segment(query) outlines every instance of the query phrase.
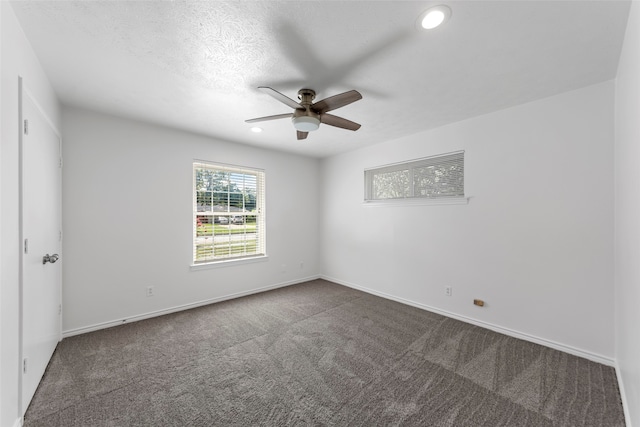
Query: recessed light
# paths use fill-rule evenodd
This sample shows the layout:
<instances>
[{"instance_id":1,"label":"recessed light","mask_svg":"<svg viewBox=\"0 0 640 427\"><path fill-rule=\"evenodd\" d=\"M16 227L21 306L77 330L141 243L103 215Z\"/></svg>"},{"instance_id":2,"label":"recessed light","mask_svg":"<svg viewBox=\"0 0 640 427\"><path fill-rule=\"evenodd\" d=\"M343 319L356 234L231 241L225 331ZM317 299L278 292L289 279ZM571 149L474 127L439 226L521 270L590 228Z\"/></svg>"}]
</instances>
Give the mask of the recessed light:
<instances>
[{"instance_id":1,"label":"recessed light","mask_svg":"<svg viewBox=\"0 0 640 427\"><path fill-rule=\"evenodd\" d=\"M421 14L418 20L418 24L420 28L429 30L437 27L441 25L447 21L451 16L451 10L448 6L444 5L439 5L430 8Z\"/></svg>"},{"instance_id":2,"label":"recessed light","mask_svg":"<svg viewBox=\"0 0 640 427\"><path fill-rule=\"evenodd\" d=\"M254 127L250 128L251 131L255 133L259 133L263 131L263 129L259 127Z\"/></svg>"}]
</instances>

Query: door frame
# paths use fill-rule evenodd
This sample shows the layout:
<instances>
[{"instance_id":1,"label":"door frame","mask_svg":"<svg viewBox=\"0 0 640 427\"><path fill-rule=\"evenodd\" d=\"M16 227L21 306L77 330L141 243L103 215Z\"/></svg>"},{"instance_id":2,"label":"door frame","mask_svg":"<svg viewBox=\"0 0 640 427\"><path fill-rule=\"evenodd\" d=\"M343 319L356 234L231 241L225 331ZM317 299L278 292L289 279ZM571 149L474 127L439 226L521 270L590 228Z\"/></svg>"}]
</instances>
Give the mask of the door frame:
<instances>
[{"instance_id":1,"label":"door frame","mask_svg":"<svg viewBox=\"0 0 640 427\"><path fill-rule=\"evenodd\" d=\"M19 183L18 187L19 195L19 307L18 334L19 338L18 383L18 407L21 421L26 411L25 402L23 402L23 379L24 341L23 333L24 313L24 272L25 264L24 257L25 253L24 216L24 181L23 177L24 171L23 167L24 157L23 149L24 139L24 127L23 103L25 95L29 97L47 124L55 134L58 140L60 159L62 159L62 141L61 134L57 127L32 93L24 83L22 76L18 76L18 80L19 88L18 92L19 142ZM59 313L58 320L58 343L62 338L62 312ZM62 276L61 278L58 292L60 299L59 303L62 311ZM60 209L63 201L60 198ZM60 196L62 196L62 189L60 188ZM62 213L61 211L60 221L62 222ZM60 224L60 230L62 230L62 223ZM62 183L60 179L60 187Z\"/></svg>"}]
</instances>

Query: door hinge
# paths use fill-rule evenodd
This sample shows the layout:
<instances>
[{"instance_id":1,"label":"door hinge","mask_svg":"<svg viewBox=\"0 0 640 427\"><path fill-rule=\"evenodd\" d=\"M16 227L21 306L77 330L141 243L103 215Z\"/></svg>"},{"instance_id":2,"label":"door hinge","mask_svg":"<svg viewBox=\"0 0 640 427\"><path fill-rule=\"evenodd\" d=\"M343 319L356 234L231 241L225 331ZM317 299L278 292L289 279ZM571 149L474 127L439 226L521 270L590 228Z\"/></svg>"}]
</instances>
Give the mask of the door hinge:
<instances>
[{"instance_id":1,"label":"door hinge","mask_svg":"<svg viewBox=\"0 0 640 427\"><path fill-rule=\"evenodd\" d=\"M23 361L23 373L27 374L27 358L24 358Z\"/></svg>"},{"instance_id":2,"label":"door hinge","mask_svg":"<svg viewBox=\"0 0 640 427\"><path fill-rule=\"evenodd\" d=\"M61 315L62 311L62 308L60 303L59 306L58 315Z\"/></svg>"},{"instance_id":3,"label":"door hinge","mask_svg":"<svg viewBox=\"0 0 640 427\"><path fill-rule=\"evenodd\" d=\"M59 230L59 242L61 242L63 237L63 234L61 230Z\"/></svg>"},{"instance_id":4,"label":"door hinge","mask_svg":"<svg viewBox=\"0 0 640 427\"><path fill-rule=\"evenodd\" d=\"M24 253L27 254L28 254L28 239L25 239L24 242Z\"/></svg>"},{"instance_id":5,"label":"door hinge","mask_svg":"<svg viewBox=\"0 0 640 427\"><path fill-rule=\"evenodd\" d=\"M27 135L28 135L29 126L28 123L28 119L25 119L24 122L24 134Z\"/></svg>"},{"instance_id":6,"label":"door hinge","mask_svg":"<svg viewBox=\"0 0 640 427\"><path fill-rule=\"evenodd\" d=\"M63 158L60 157L59 160L59 168L62 168L63 166Z\"/></svg>"}]
</instances>

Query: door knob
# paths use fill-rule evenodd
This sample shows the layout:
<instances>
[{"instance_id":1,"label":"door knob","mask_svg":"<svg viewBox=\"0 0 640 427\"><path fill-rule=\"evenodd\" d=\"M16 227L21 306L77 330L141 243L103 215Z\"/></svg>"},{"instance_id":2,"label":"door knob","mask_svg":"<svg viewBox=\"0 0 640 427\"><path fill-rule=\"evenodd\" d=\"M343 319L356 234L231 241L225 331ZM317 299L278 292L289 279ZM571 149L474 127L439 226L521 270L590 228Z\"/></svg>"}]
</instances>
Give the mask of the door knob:
<instances>
[{"instance_id":1,"label":"door knob","mask_svg":"<svg viewBox=\"0 0 640 427\"><path fill-rule=\"evenodd\" d=\"M47 255L43 256L43 264L46 264L47 262L51 263L55 263L59 258L59 255L57 254L51 254L53 255L45 254Z\"/></svg>"}]
</instances>

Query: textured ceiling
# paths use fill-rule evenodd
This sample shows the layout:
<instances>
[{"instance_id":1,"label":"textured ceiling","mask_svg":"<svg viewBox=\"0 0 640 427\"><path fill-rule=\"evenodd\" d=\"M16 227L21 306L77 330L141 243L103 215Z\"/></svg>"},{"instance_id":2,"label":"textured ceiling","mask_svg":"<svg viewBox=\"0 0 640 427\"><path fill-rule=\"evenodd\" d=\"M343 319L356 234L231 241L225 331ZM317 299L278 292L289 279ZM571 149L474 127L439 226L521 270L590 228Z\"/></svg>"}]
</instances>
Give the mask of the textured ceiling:
<instances>
[{"instance_id":1,"label":"textured ceiling","mask_svg":"<svg viewBox=\"0 0 640 427\"><path fill-rule=\"evenodd\" d=\"M11 4L63 104L71 105L161 124L225 140L322 157L403 136L614 78L629 10L629 1L473 1L18 1ZM289 108L255 89L267 85L296 100L298 88L307 87L317 91L317 100L354 88L362 93L363 100L331 112L362 124L362 129L353 132L324 125L300 142L288 118L259 124L265 131L254 135L244 119L291 112ZM422 11L441 2L449 5L453 16L444 26L430 31L417 31L414 23Z\"/></svg>"}]
</instances>

